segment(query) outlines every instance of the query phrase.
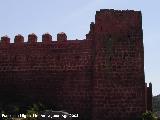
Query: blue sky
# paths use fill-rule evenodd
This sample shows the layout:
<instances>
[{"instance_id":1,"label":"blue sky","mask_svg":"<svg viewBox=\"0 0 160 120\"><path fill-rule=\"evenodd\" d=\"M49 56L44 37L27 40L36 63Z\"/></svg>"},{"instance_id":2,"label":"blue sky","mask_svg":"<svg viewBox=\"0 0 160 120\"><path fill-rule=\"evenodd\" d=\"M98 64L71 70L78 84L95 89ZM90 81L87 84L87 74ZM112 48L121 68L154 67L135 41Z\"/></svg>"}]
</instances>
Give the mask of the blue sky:
<instances>
[{"instance_id":1,"label":"blue sky","mask_svg":"<svg viewBox=\"0 0 160 120\"><path fill-rule=\"evenodd\" d=\"M153 86L153 95L160 94L159 75L160 77L160 56L159 51L160 53L160 35L159 37L160 31L160 9L159 4L160 6L160 1L158 0L100 0L0 0L0 36L7 35L13 40L11 40L13 43L14 36L17 34L21 34L25 37L25 41L27 41L27 37L29 33L36 33L41 42L41 34L48 32L52 35L54 40L56 39L56 34L62 31L66 33L69 39L84 39L89 30L89 26L90 22L94 21L96 11L103 9L124 9L141 10L142 12L143 23L144 41L143 39L144 44L145 64L145 76L146 82L152 82Z\"/></svg>"}]
</instances>

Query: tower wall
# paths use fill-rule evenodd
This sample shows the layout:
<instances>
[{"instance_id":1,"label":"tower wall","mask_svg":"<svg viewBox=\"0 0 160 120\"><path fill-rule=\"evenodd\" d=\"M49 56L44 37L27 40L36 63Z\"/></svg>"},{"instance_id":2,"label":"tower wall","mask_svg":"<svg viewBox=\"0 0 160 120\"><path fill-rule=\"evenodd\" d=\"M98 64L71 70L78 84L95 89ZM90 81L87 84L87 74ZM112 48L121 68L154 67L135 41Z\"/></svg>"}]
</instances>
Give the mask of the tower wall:
<instances>
[{"instance_id":1,"label":"tower wall","mask_svg":"<svg viewBox=\"0 0 160 120\"><path fill-rule=\"evenodd\" d=\"M87 37L92 38L94 47L95 56L94 64L93 91L94 89L93 98L93 110L92 114L94 120L101 119L116 119L121 120L135 119L142 114L146 110L145 101L145 91L144 68L144 62L143 39L141 19L141 12L135 11L124 11L106 10L104 9L97 12L95 20L95 24L91 23L91 29Z\"/></svg>"}]
</instances>

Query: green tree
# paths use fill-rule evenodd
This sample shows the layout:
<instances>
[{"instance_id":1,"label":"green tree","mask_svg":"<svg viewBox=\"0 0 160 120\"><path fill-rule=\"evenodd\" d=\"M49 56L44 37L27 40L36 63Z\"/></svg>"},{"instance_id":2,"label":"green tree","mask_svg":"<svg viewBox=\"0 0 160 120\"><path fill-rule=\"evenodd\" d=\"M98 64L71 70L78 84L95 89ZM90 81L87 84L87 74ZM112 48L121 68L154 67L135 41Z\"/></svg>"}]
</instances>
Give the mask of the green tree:
<instances>
[{"instance_id":1,"label":"green tree","mask_svg":"<svg viewBox=\"0 0 160 120\"><path fill-rule=\"evenodd\" d=\"M142 120L157 120L157 119L154 113L150 111L148 111L142 114Z\"/></svg>"}]
</instances>

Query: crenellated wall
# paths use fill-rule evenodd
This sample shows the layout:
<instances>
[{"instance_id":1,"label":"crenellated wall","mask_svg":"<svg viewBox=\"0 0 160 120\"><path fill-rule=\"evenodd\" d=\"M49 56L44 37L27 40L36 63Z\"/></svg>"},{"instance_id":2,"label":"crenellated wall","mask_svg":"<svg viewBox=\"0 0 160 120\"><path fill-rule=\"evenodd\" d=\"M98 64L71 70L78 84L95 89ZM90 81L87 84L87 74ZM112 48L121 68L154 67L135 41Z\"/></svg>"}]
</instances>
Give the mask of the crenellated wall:
<instances>
[{"instance_id":1,"label":"crenellated wall","mask_svg":"<svg viewBox=\"0 0 160 120\"><path fill-rule=\"evenodd\" d=\"M142 19L141 11L122 10L102 9L96 12L95 23L91 22L89 32L84 40L67 40L67 35L62 32L57 34L57 41L52 41L52 36L47 33L42 35L42 42L37 42L38 37L34 34L28 34L28 41L24 43L24 37L20 35L15 36L14 43L10 43L10 38L6 36L1 37L0 48L0 92L1 100L6 103L15 102L27 102L40 101L54 106L58 110L64 109L72 113L79 113L79 120L135 120L144 112L151 109L150 99L152 95L152 87L147 88L145 83L144 72L144 55L143 42ZM24 100L17 100L18 97L24 97ZM8 96L11 99L7 99Z\"/></svg>"},{"instance_id":2,"label":"crenellated wall","mask_svg":"<svg viewBox=\"0 0 160 120\"><path fill-rule=\"evenodd\" d=\"M15 36L14 43L9 42L10 39L6 36L1 38L0 47L0 93L2 97L1 99L7 104L12 101L18 102L15 100L15 96L27 99L20 102L27 102L40 101L48 104L52 104L56 110L65 109L73 113L86 113L90 111L91 107L92 106L87 103L91 103L91 98L90 93L92 89L90 84L91 82L92 63L89 61L92 61L92 51L91 47L93 42L86 40L67 40L67 37L65 33L61 33L57 34L57 41L52 41L52 36L47 33L47 34L42 35L42 42L37 42L37 36L34 34L28 34L28 41L24 43L24 37L20 35ZM8 97L8 95L10 99L4 99Z\"/></svg>"}]
</instances>

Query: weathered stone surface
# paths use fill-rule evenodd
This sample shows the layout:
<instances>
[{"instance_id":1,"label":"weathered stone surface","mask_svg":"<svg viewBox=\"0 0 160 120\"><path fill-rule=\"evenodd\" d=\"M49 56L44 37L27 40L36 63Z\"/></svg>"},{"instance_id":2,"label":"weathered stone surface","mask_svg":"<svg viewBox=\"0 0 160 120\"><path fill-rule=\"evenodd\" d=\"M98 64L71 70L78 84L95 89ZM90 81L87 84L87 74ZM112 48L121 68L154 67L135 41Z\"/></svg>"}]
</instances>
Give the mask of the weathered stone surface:
<instances>
[{"instance_id":1,"label":"weathered stone surface","mask_svg":"<svg viewBox=\"0 0 160 120\"><path fill-rule=\"evenodd\" d=\"M151 99L152 91L151 85L147 88L144 77L144 60L143 37L141 11L134 11L126 10L128 11L106 10L104 9L96 12L95 23L91 23L89 32L84 40L67 40L67 35L64 33L57 34L57 41L52 41L52 37L47 33L42 36L42 42L37 42L37 36L31 33L28 37L28 42L23 42L23 36L19 36L15 38L15 43L10 43L10 39L6 36L1 38L0 47L0 93L1 101L8 103L12 101L16 101L18 97L24 96L32 102L39 101L53 105L58 110L64 109L72 113L78 113L80 120L86 120L90 119L95 120L134 120L144 112L151 109ZM26 98L25 102L29 101Z\"/></svg>"},{"instance_id":2,"label":"weathered stone surface","mask_svg":"<svg viewBox=\"0 0 160 120\"><path fill-rule=\"evenodd\" d=\"M153 98L153 112L157 114L156 115L160 118L160 95L156 95L158 96L153 96L152 100Z\"/></svg>"}]
</instances>

